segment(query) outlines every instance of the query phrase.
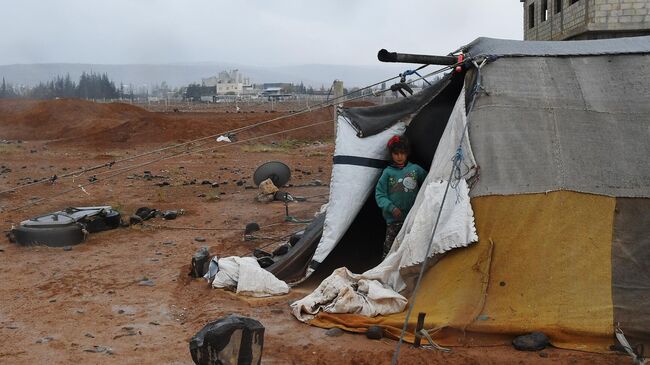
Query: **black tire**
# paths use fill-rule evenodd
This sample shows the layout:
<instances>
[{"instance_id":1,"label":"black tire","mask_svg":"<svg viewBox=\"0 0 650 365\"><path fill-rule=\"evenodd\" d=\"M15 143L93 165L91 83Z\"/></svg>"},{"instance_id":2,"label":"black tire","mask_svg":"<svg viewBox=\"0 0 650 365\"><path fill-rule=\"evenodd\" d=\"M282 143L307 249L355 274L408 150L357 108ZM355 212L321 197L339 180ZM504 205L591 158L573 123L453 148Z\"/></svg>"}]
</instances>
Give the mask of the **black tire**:
<instances>
[{"instance_id":1,"label":"black tire","mask_svg":"<svg viewBox=\"0 0 650 365\"><path fill-rule=\"evenodd\" d=\"M12 230L11 233L14 237L16 242L21 245L43 245L53 247L59 247L75 245L84 241L86 236L86 232L81 224L76 223L70 225L55 227L38 227L34 228L21 226Z\"/></svg>"}]
</instances>

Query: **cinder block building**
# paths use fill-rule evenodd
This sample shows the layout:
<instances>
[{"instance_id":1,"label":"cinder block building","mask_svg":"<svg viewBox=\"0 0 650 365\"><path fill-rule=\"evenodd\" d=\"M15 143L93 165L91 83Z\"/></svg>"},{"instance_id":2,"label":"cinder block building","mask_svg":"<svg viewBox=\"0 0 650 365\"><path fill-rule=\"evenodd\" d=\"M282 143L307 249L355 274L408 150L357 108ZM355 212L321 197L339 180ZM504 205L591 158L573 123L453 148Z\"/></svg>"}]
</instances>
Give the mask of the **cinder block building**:
<instances>
[{"instance_id":1,"label":"cinder block building","mask_svg":"<svg viewBox=\"0 0 650 365\"><path fill-rule=\"evenodd\" d=\"M577 40L611 38L650 35L650 0L519 0L523 4L524 24L524 40Z\"/></svg>"}]
</instances>

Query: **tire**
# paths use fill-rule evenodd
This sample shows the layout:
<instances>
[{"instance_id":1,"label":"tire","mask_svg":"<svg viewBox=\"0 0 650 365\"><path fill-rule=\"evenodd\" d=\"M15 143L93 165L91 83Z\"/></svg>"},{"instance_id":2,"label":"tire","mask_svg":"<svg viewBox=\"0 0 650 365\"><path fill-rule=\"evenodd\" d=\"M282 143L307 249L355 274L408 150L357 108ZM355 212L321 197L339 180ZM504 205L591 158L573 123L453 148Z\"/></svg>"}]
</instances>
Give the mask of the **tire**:
<instances>
[{"instance_id":1,"label":"tire","mask_svg":"<svg viewBox=\"0 0 650 365\"><path fill-rule=\"evenodd\" d=\"M75 224L53 227L29 227L21 226L12 230L11 233L15 239L15 242L23 246L32 245L43 245L53 247L59 247L75 245L84 241L87 233L81 224L75 222Z\"/></svg>"}]
</instances>

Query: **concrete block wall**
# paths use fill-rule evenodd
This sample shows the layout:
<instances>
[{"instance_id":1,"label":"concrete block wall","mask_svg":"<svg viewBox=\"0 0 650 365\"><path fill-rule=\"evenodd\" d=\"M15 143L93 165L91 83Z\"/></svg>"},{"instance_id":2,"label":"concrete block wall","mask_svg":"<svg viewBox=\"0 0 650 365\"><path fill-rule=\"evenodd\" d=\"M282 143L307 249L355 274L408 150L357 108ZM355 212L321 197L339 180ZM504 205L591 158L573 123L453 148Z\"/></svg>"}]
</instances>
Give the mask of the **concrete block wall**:
<instances>
[{"instance_id":1,"label":"concrete block wall","mask_svg":"<svg viewBox=\"0 0 650 365\"><path fill-rule=\"evenodd\" d=\"M650 34L650 0L578 0L572 4L570 0L561 0L561 12L556 10L559 1L553 0L547 0L548 10L546 21L542 21L542 5L544 0L524 0L523 4L524 22L524 40L556 40L579 39L608 38L620 36L626 36ZM529 11L531 4L534 4L534 26L530 28Z\"/></svg>"}]
</instances>

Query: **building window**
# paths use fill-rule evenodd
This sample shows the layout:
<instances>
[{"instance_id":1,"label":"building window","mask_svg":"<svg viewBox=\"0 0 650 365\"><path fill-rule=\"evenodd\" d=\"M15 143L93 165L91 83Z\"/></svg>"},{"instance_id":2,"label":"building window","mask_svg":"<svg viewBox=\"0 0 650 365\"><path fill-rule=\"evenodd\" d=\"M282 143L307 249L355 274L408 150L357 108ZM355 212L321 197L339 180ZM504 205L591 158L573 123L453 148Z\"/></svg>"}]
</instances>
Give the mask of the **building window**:
<instances>
[{"instance_id":1,"label":"building window","mask_svg":"<svg viewBox=\"0 0 650 365\"><path fill-rule=\"evenodd\" d=\"M555 4L554 11L555 14L560 13L562 10L562 0L555 0Z\"/></svg>"},{"instance_id":2,"label":"building window","mask_svg":"<svg viewBox=\"0 0 650 365\"><path fill-rule=\"evenodd\" d=\"M535 24L535 8L534 3L531 3L529 6L528 17L529 29L530 29L534 28Z\"/></svg>"},{"instance_id":3,"label":"building window","mask_svg":"<svg viewBox=\"0 0 650 365\"><path fill-rule=\"evenodd\" d=\"M540 23L546 21L548 16L548 0L542 0L541 3L541 4Z\"/></svg>"}]
</instances>

